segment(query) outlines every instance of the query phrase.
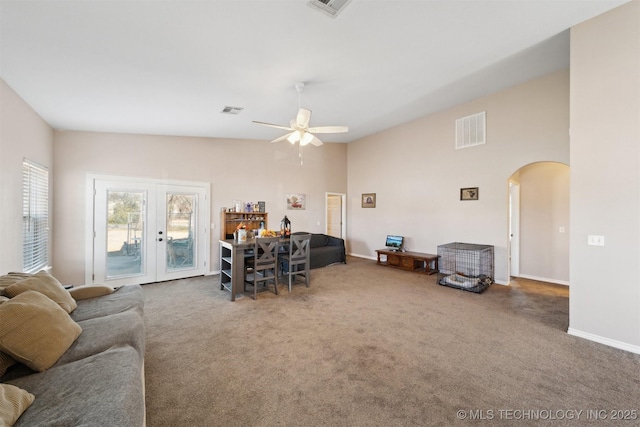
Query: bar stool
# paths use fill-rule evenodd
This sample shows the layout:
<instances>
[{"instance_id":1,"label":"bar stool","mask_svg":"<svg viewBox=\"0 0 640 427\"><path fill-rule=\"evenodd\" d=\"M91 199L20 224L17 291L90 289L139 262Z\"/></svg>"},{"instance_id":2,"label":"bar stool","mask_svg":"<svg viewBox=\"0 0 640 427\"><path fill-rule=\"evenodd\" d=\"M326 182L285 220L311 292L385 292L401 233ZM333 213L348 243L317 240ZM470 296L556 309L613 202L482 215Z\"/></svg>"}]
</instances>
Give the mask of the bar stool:
<instances>
[{"instance_id":1,"label":"bar stool","mask_svg":"<svg viewBox=\"0 0 640 427\"><path fill-rule=\"evenodd\" d=\"M288 276L288 286L289 292L291 292L292 284L299 275L304 277L306 287L309 287L310 279L310 242L311 234L295 234L290 236L289 252L281 255L281 271Z\"/></svg>"},{"instance_id":2,"label":"bar stool","mask_svg":"<svg viewBox=\"0 0 640 427\"><path fill-rule=\"evenodd\" d=\"M263 287L268 285L269 281L273 282L275 294L278 295L278 259L279 237L272 238L256 238L254 248L254 257L246 259L246 267L245 274L247 278L244 283L244 292L248 283L253 285L253 300L257 299L257 292L258 284L262 283ZM247 270L252 270L252 273L247 274Z\"/></svg>"}]
</instances>

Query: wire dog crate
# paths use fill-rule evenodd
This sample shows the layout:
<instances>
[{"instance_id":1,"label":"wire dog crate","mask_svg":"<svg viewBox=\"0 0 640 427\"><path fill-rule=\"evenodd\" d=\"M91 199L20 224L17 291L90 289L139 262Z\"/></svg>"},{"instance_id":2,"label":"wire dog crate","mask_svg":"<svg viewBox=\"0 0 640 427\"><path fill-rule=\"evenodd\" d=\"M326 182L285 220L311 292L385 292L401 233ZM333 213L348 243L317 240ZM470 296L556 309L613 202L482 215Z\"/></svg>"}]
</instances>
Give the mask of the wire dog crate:
<instances>
[{"instance_id":1,"label":"wire dog crate","mask_svg":"<svg viewBox=\"0 0 640 427\"><path fill-rule=\"evenodd\" d=\"M485 290L493 283L494 277L494 246L455 242L437 246L437 252L439 259L438 284L442 285L478 293L482 293Z\"/></svg>"}]
</instances>

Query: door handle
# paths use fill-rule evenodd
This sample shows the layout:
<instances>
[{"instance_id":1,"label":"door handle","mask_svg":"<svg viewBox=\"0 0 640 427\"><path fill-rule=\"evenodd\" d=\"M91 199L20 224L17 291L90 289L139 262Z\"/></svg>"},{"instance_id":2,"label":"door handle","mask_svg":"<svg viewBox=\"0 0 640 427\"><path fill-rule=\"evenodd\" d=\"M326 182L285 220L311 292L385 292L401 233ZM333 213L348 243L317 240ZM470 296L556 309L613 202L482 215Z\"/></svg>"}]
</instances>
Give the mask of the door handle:
<instances>
[{"instance_id":1,"label":"door handle","mask_svg":"<svg viewBox=\"0 0 640 427\"><path fill-rule=\"evenodd\" d=\"M164 240L161 238L159 238L158 241L161 242Z\"/></svg>"}]
</instances>

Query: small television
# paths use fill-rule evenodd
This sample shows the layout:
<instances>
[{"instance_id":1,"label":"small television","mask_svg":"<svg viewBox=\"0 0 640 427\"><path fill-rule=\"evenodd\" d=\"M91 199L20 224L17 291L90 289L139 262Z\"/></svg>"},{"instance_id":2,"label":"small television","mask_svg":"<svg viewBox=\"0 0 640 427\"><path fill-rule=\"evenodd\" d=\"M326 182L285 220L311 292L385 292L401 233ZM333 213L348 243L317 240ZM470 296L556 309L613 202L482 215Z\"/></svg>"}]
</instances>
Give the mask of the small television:
<instances>
[{"instance_id":1,"label":"small television","mask_svg":"<svg viewBox=\"0 0 640 427\"><path fill-rule=\"evenodd\" d=\"M395 251L401 251L403 248L404 238L403 236L393 235L387 235L386 240L385 246L389 249Z\"/></svg>"}]
</instances>

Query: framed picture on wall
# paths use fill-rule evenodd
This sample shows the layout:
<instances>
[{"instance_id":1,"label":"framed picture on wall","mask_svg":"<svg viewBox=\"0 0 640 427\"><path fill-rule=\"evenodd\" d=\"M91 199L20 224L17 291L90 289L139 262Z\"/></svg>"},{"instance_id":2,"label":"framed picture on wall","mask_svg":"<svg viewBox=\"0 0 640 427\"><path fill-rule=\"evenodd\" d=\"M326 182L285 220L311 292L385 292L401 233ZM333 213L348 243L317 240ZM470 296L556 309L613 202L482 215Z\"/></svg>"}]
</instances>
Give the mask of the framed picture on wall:
<instances>
[{"instance_id":1,"label":"framed picture on wall","mask_svg":"<svg viewBox=\"0 0 640 427\"><path fill-rule=\"evenodd\" d=\"M376 206L376 193L363 193L362 196L362 208L375 208Z\"/></svg>"},{"instance_id":2,"label":"framed picture on wall","mask_svg":"<svg viewBox=\"0 0 640 427\"><path fill-rule=\"evenodd\" d=\"M305 194L295 193L290 193L286 195L287 201L287 210L305 210L306 204L306 198Z\"/></svg>"},{"instance_id":3,"label":"framed picture on wall","mask_svg":"<svg viewBox=\"0 0 640 427\"><path fill-rule=\"evenodd\" d=\"M460 191L460 200L466 201L467 200L478 200L479 194L479 188L477 187L473 187L469 188L461 188Z\"/></svg>"}]
</instances>

